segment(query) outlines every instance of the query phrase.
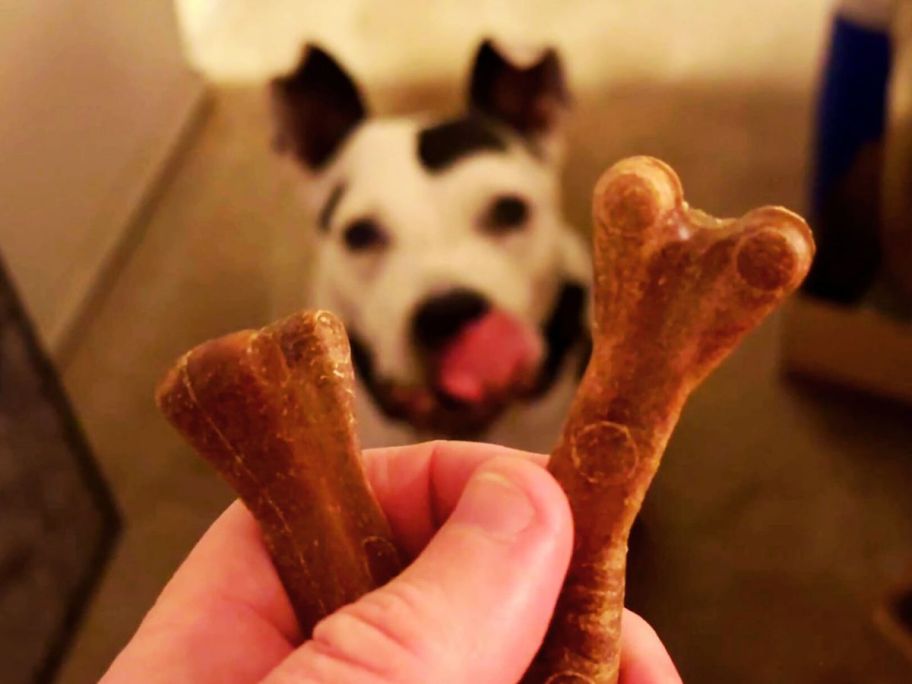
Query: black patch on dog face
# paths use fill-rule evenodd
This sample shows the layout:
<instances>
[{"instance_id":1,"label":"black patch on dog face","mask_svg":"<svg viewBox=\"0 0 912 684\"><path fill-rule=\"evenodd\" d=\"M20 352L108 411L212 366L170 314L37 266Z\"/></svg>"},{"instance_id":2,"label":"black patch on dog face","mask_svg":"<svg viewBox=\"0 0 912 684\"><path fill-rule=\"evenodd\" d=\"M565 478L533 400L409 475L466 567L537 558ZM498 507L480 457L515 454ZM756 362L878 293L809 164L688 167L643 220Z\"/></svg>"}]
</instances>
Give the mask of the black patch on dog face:
<instances>
[{"instance_id":1,"label":"black patch on dog face","mask_svg":"<svg viewBox=\"0 0 912 684\"><path fill-rule=\"evenodd\" d=\"M328 231L332 220L333 215L339 204L346 190L345 183L341 183L332 190L330 195L320 211L318 217L318 228L324 232Z\"/></svg>"},{"instance_id":2,"label":"black patch on dog face","mask_svg":"<svg viewBox=\"0 0 912 684\"><path fill-rule=\"evenodd\" d=\"M418 133L418 156L424 168L433 173L444 171L464 157L483 151L501 152L507 148L506 142L490 124L479 116L467 116L446 121L423 129Z\"/></svg>"},{"instance_id":3,"label":"black patch on dog face","mask_svg":"<svg viewBox=\"0 0 912 684\"><path fill-rule=\"evenodd\" d=\"M586 302L586 289L576 282L566 282L561 289L551 315L543 327L547 352L533 396L541 396L549 390L557 378L566 358L575 347L581 346L584 358L581 370L585 369L591 349L591 341L583 321L583 313Z\"/></svg>"},{"instance_id":4,"label":"black patch on dog face","mask_svg":"<svg viewBox=\"0 0 912 684\"><path fill-rule=\"evenodd\" d=\"M363 342L362 338L349 327L348 334L350 345L351 359L355 372L371 393L375 400L377 400L377 380L375 375L373 357L366 343Z\"/></svg>"}]
</instances>

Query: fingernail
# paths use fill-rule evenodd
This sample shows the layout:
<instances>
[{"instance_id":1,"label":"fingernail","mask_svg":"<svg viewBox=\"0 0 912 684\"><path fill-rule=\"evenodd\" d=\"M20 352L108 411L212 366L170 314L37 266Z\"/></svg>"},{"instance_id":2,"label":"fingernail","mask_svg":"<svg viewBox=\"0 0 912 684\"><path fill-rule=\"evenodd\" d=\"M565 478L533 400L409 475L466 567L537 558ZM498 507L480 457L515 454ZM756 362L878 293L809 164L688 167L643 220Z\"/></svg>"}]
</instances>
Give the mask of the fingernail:
<instances>
[{"instance_id":1,"label":"fingernail","mask_svg":"<svg viewBox=\"0 0 912 684\"><path fill-rule=\"evenodd\" d=\"M471 478L452 516L454 522L479 528L487 535L502 540L509 541L532 524L536 516L536 510L526 493L505 476L496 472L482 471Z\"/></svg>"}]
</instances>

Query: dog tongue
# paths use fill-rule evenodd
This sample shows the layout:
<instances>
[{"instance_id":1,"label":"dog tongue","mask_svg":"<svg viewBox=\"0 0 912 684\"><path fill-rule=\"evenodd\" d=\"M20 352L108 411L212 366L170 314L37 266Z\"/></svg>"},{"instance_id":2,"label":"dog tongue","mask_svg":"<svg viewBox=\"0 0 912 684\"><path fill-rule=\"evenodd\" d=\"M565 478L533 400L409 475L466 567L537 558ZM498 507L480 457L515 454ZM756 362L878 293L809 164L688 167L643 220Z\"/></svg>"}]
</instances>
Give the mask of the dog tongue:
<instances>
[{"instance_id":1,"label":"dog tongue","mask_svg":"<svg viewBox=\"0 0 912 684\"><path fill-rule=\"evenodd\" d=\"M441 358L437 382L441 389L454 398L469 403L480 403L492 395L502 394L512 386L526 379L530 371L536 367L542 352L540 340L534 332L507 313L499 310L493 310L481 318L467 325L452 343L446 347Z\"/></svg>"}]
</instances>

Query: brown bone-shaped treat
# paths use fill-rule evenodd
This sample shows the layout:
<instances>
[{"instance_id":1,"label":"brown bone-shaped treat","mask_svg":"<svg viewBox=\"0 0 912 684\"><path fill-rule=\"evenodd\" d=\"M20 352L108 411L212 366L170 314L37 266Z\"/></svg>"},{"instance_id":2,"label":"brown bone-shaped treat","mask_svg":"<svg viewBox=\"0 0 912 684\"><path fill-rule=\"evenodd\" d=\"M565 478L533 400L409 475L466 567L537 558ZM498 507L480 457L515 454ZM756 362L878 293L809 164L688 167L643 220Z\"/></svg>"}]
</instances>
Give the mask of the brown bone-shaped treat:
<instances>
[{"instance_id":1,"label":"brown bone-shaped treat","mask_svg":"<svg viewBox=\"0 0 912 684\"><path fill-rule=\"evenodd\" d=\"M627 536L687 394L757 323L802 281L814 252L809 230L800 217L778 208L757 209L738 220L720 221L687 207L675 172L656 159L636 158L619 163L604 175L594 191L595 257L594 352L549 468L567 491L576 521L576 543L570 571L545 643L526 678L530 682L597 684L617 681ZM158 396L161 409L240 494L257 518L306 635L322 616L389 579L401 566L386 523L361 472L351 410L352 373L343 328L330 314L321 312L296 315L258 332L241 332L203 345L187 354L163 381Z\"/></svg>"},{"instance_id":2,"label":"brown bone-shaped treat","mask_svg":"<svg viewBox=\"0 0 912 684\"><path fill-rule=\"evenodd\" d=\"M548 468L568 493L576 525L576 539L570 569L546 640L527 676L527 681L554 684L604 684L617 682L628 535L688 393L780 302L799 285L808 270L814 249L810 230L801 218L781 208L759 208L736 220L719 220L686 206L680 181L671 168L656 159L637 157L620 162L602 176L594 191L594 268L593 355Z\"/></svg>"},{"instance_id":3,"label":"brown bone-shaped treat","mask_svg":"<svg viewBox=\"0 0 912 684\"><path fill-rule=\"evenodd\" d=\"M340 322L325 311L297 314L258 331L243 331L208 342L187 353L161 382L156 397L162 412L238 493L260 524L266 544L306 637L322 617L391 579L401 567L386 520L370 490L361 466L352 410L353 377L346 334Z\"/></svg>"}]
</instances>

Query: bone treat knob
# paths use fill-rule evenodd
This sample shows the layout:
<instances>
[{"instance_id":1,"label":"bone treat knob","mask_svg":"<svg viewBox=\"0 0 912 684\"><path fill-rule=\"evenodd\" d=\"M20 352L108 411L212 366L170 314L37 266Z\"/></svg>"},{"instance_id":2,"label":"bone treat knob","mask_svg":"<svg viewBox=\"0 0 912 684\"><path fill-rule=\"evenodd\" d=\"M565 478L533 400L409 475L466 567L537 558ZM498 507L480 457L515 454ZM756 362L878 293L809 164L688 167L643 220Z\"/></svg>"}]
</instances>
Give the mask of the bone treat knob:
<instances>
[{"instance_id":1,"label":"bone treat knob","mask_svg":"<svg viewBox=\"0 0 912 684\"><path fill-rule=\"evenodd\" d=\"M309 312L292 316L258 331L243 331L202 344L185 355L160 383L156 399L163 413L201 455L208 460L241 497L260 524L266 544L306 637L322 617L391 579L400 569L400 559L385 518L374 498L362 470L352 411L353 377L346 334L340 322L326 312Z\"/></svg>"},{"instance_id":2,"label":"bone treat knob","mask_svg":"<svg viewBox=\"0 0 912 684\"><path fill-rule=\"evenodd\" d=\"M594 191L594 267L593 354L549 466L569 496L577 534L571 564L546 640L525 680L553 684L605 684L617 682L628 535L687 396L714 367L803 280L815 251L810 231L801 218L785 209L770 207L753 210L739 219L721 220L687 207L678 177L669 166L653 158L637 157L620 162L602 175Z\"/></svg>"}]
</instances>

